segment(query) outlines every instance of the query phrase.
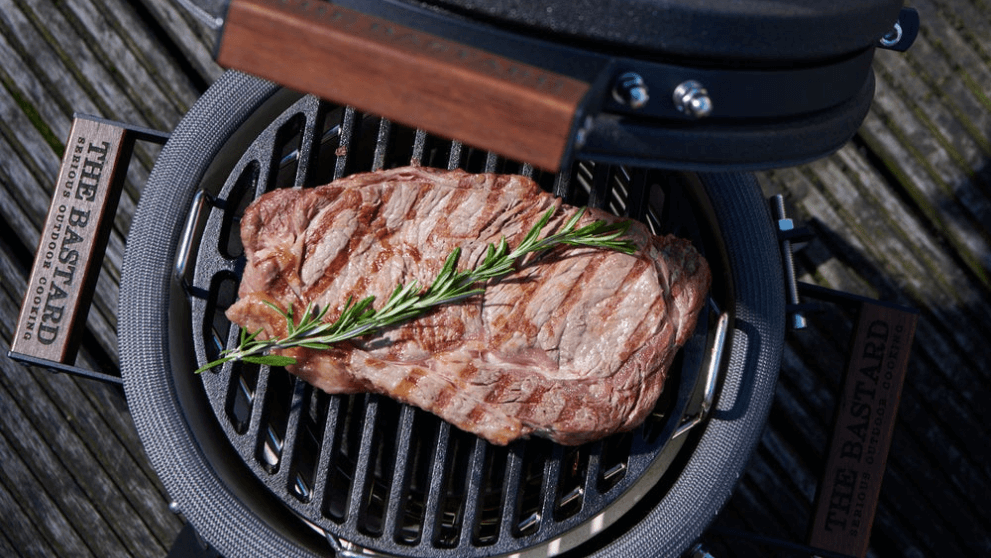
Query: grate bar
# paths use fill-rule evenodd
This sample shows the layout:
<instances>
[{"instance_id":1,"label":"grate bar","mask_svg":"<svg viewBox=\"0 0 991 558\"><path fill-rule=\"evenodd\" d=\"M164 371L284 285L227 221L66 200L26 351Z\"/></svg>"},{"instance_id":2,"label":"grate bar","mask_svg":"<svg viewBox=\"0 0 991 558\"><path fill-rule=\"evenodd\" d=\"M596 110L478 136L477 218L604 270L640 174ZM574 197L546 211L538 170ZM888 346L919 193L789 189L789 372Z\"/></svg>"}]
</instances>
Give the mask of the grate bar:
<instances>
[{"instance_id":1,"label":"grate bar","mask_svg":"<svg viewBox=\"0 0 991 558\"><path fill-rule=\"evenodd\" d=\"M336 441L337 426L340 419L340 410L341 396L336 395L330 397L323 434L321 438L317 469L315 470L324 472L315 476L314 482L312 503L320 509L325 509L326 505L325 501L327 493L328 477L326 473L329 470Z\"/></svg>"},{"instance_id":2,"label":"grate bar","mask_svg":"<svg viewBox=\"0 0 991 558\"><path fill-rule=\"evenodd\" d=\"M293 376L293 393L285 433L283 437L278 474L279 483L289 488L290 484L290 473L296 442L298 438L298 431L304 407L304 400L306 393L306 383Z\"/></svg>"},{"instance_id":3,"label":"grate bar","mask_svg":"<svg viewBox=\"0 0 991 558\"><path fill-rule=\"evenodd\" d=\"M498 155L493 152L487 152L486 158L484 166L484 172L488 173L492 173L496 172L497 167L499 160Z\"/></svg>"},{"instance_id":4,"label":"grate bar","mask_svg":"<svg viewBox=\"0 0 991 558\"><path fill-rule=\"evenodd\" d=\"M399 527L399 520L404 511L400 505L406 488L408 484L407 478L410 465L409 460L415 409L408 405L402 405L398 424L398 438L396 448L396 458L393 470L393 480L390 487L383 529L383 533L387 536L395 536Z\"/></svg>"},{"instance_id":5,"label":"grate bar","mask_svg":"<svg viewBox=\"0 0 991 558\"><path fill-rule=\"evenodd\" d=\"M380 121L373 158L371 169L373 171L377 171L384 168L391 132L391 122L383 117Z\"/></svg>"},{"instance_id":6,"label":"grate bar","mask_svg":"<svg viewBox=\"0 0 991 558\"><path fill-rule=\"evenodd\" d=\"M604 208L608 200L607 199L610 179L612 175L612 169L611 165L603 164L597 164L594 169L591 187L589 194L588 206L595 208Z\"/></svg>"},{"instance_id":7,"label":"grate bar","mask_svg":"<svg viewBox=\"0 0 991 558\"><path fill-rule=\"evenodd\" d=\"M422 164L424 159L426 149L427 137L427 133L421 129L417 129L415 132L411 157L411 163Z\"/></svg>"},{"instance_id":8,"label":"grate bar","mask_svg":"<svg viewBox=\"0 0 991 558\"><path fill-rule=\"evenodd\" d=\"M267 429L262 426L263 409L267 400L270 375L270 367L266 366L260 366L255 392L255 400L257 404L252 405L249 425L247 432L253 434L252 447L258 447L262 442L261 437L267 435Z\"/></svg>"},{"instance_id":9,"label":"grate bar","mask_svg":"<svg viewBox=\"0 0 991 558\"><path fill-rule=\"evenodd\" d=\"M223 391L227 392L234 376L235 361L229 361L218 367L201 375L205 383L214 386L229 386ZM224 347L231 347L237 344L239 340L239 327L233 326L229 329L227 338ZM216 398L214 402L214 409L218 416L226 416L227 396L222 399ZM252 402L259 401L257 397L258 391L257 383L253 395ZM252 404L251 415L254 415L254 409L257 405ZM244 433L250 432L250 429L245 429Z\"/></svg>"},{"instance_id":10,"label":"grate bar","mask_svg":"<svg viewBox=\"0 0 991 558\"><path fill-rule=\"evenodd\" d=\"M355 109L351 107L346 107L343 112L339 129L339 147L336 152L337 156L333 175L333 179L336 180L344 176L348 169L356 127L357 113Z\"/></svg>"},{"instance_id":11,"label":"grate bar","mask_svg":"<svg viewBox=\"0 0 991 558\"><path fill-rule=\"evenodd\" d=\"M469 466L468 484L465 495L464 517L462 523L459 546L466 547L471 544L471 539L473 535L473 530L478 521L479 505L483 488L483 474L486 456L486 442L477 436L474 440L474 445Z\"/></svg>"},{"instance_id":12,"label":"grate bar","mask_svg":"<svg viewBox=\"0 0 991 558\"><path fill-rule=\"evenodd\" d=\"M451 143L447 169L451 171L460 167L463 149L463 144L458 141L452 141Z\"/></svg>"},{"instance_id":13,"label":"grate bar","mask_svg":"<svg viewBox=\"0 0 991 558\"><path fill-rule=\"evenodd\" d=\"M322 103L317 97L306 97L302 102L301 109L304 119L303 128L301 132L301 140L298 154L297 171L293 186L298 189L305 185L310 174L311 162L314 153L317 149L320 139L316 131L320 118Z\"/></svg>"},{"instance_id":14,"label":"grate bar","mask_svg":"<svg viewBox=\"0 0 991 558\"><path fill-rule=\"evenodd\" d=\"M379 397L369 393L365 398L365 406L359 450L355 463L352 486L350 492L345 521L348 528L353 529L357 528L360 518L361 507L364 502L365 487L369 480L371 473L371 461L373 440L377 421Z\"/></svg>"},{"instance_id":15,"label":"grate bar","mask_svg":"<svg viewBox=\"0 0 991 558\"><path fill-rule=\"evenodd\" d=\"M428 511L423 523L421 537L422 544L432 544L436 527L441 517L430 517L430 511L439 510L443 487L451 427L449 423L440 420L437 432L436 444L431 465L430 479L426 502L424 508Z\"/></svg>"},{"instance_id":16,"label":"grate bar","mask_svg":"<svg viewBox=\"0 0 991 558\"><path fill-rule=\"evenodd\" d=\"M634 173L631 178L629 195L625 209L625 216L634 220L643 221L646 213L646 209L648 202L648 194L649 190L647 186L648 174L647 172Z\"/></svg>"},{"instance_id":17,"label":"grate bar","mask_svg":"<svg viewBox=\"0 0 991 558\"><path fill-rule=\"evenodd\" d=\"M564 447L559 444L554 444L551 454L545 462L543 476L541 486L541 496L542 498L540 516L540 524L538 528L538 534L547 531L553 520L553 514L557 498L557 491L561 475L562 460L564 453Z\"/></svg>"},{"instance_id":18,"label":"grate bar","mask_svg":"<svg viewBox=\"0 0 991 558\"><path fill-rule=\"evenodd\" d=\"M570 178L572 174L568 173L560 173L556 176L553 188L553 194L558 197L563 199L566 203L570 201L572 197L572 190Z\"/></svg>"},{"instance_id":19,"label":"grate bar","mask_svg":"<svg viewBox=\"0 0 991 558\"><path fill-rule=\"evenodd\" d=\"M602 455L604 448L604 442L600 440L594 443L590 449L589 454L583 488L586 500L600 496L597 484L597 480L599 476L602 462Z\"/></svg>"},{"instance_id":20,"label":"grate bar","mask_svg":"<svg viewBox=\"0 0 991 558\"><path fill-rule=\"evenodd\" d=\"M501 520L498 537L500 541L505 537L511 537L515 526L517 513L516 508L522 482L523 456L526 442L520 441L512 444L508 453L505 471L504 487Z\"/></svg>"}]
</instances>

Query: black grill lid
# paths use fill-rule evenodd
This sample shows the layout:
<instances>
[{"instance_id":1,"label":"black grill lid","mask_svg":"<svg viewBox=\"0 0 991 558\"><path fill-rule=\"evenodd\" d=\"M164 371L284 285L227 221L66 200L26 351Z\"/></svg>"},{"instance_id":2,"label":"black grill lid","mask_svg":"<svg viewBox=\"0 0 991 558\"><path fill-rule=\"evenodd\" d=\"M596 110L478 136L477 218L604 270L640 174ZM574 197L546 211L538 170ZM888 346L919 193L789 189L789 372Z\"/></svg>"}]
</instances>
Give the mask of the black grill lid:
<instances>
[{"instance_id":1,"label":"black grill lid","mask_svg":"<svg viewBox=\"0 0 991 558\"><path fill-rule=\"evenodd\" d=\"M862 0L855 2L830 0L451 0L402 0L409 2L443 7L464 15L487 17L505 23L539 32L549 31L564 37L648 50L671 57L700 59L726 63L746 61L773 64L814 61L846 55L869 47L890 30L898 18L902 0Z\"/></svg>"}]
</instances>

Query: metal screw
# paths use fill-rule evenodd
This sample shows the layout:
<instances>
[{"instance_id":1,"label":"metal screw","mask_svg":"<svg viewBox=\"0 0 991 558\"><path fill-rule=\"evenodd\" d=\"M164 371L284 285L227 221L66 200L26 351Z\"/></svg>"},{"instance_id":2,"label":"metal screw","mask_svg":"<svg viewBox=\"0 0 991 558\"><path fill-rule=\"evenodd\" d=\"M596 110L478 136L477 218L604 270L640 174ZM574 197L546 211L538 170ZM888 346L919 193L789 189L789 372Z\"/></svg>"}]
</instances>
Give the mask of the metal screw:
<instances>
[{"instance_id":1,"label":"metal screw","mask_svg":"<svg viewBox=\"0 0 991 558\"><path fill-rule=\"evenodd\" d=\"M892 30L882 37L879 41L881 45L886 48L890 48L896 45L901 41L903 34L902 28L899 22L896 22Z\"/></svg>"},{"instance_id":2,"label":"metal screw","mask_svg":"<svg viewBox=\"0 0 991 558\"><path fill-rule=\"evenodd\" d=\"M174 514L180 514L181 511L179 506L177 502L173 501L168 504L168 510Z\"/></svg>"},{"instance_id":3,"label":"metal screw","mask_svg":"<svg viewBox=\"0 0 991 558\"><path fill-rule=\"evenodd\" d=\"M640 109L644 107L649 100L648 90L642 76L634 72L627 72L620 75L617 79L613 88L613 97L619 102L627 105L633 109Z\"/></svg>"},{"instance_id":4,"label":"metal screw","mask_svg":"<svg viewBox=\"0 0 991 558\"><path fill-rule=\"evenodd\" d=\"M688 80L678 85L673 92L672 97L675 106L678 111L696 118L701 118L709 116L712 113L713 107L712 101L706 89L701 83L694 80Z\"/></svg>"}]
</instances>

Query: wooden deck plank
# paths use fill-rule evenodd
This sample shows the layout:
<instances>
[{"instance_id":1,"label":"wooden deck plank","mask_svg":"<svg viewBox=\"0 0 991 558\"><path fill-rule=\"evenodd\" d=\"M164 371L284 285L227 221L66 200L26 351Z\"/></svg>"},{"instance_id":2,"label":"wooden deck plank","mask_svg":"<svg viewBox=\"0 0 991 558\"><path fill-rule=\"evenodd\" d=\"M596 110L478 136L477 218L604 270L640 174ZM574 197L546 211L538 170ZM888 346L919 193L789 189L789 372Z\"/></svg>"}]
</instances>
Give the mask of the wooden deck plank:
<instances>
[{"instance_id":1,"label":"wooden deck plank","mask_svg":"<svg viewBox=\"0 0 991 558\"><path fill-rule=\"evenodd\" d=\"M217 33L179 7L176 2L168 0L139 0L143 6L162 27L173 42L191 65L198 79L208 84L219 78L223 71L212 58L216 34Z\"/></svg>"},{"instance_id":2,"label":"wooden deck plank","mask_svg":"<svg viewBox=\"0 0 991 558\"><path fill-rule=\"evenodd\" d=\"M931 29L920 38L920 53L878 53L878 98L861 132L862 143L853 142L828 159L797 168L763 173L768 193L782 193L819 235L798 257L802 279L834 288L900 300L923 310L889 466L892 480L885 480L872 543L873 552L893 556L930 556L987 550L988 512L982 494L988 493L991 474L983 457L987 443L988 351L973 350L983 345L991 307L987 281L989 224L988 152L991 111L981 94L961 74L983 75L987 68L967 66L962 73L960 59L928 43L936 34ZM842 344L849 334L850 324L834 322L819 326L812 317L812 342L804 342L805 334L790 335L779 390L794 395L794 402L776 396L770 429L783 439L813 438L821 443L821 423L812 418L832 411L832 401L816 396L831 384L811 378L842 369L842 356L825 349ZM944 37L950 31L943 26L942 44L961 45L959 37ZM809 445L796 441L797 463Z\"/></svg>"},{"instance_id":3,"label":"wooden deck plank","mask_svg":"<svg viewBox=\"0 0 991 558\"><path fill-rule=\"evenodd\" d=\"M30 401L31 405L23 411L44 439L57 441L53 448L61 461L76 475L77 482L93 500L106 507L105 515L115 517L114 524L138 533L137 541L156 542L163 547L169 544L180 526L173 514L145 514L137 511L160 506L166 496L152 470L147 465L136 433L119 390L88 380L76 380L68 376L25 368L9 363L6 376L0 378L0 382L19 401ZM5 298L2 302L4 318L19 308ZM92 368L95 363L83 352L78 365ZM5 328L2 336L5 341L11 336Z\"/></svg>"},{"instance_id":4,"label":"wooden deck plank","mask_svg":"<svg viewBox=\"0 0 991 558\"><path fill-rule=\"evenodd\" d=\"M65 15L68 23L77 34L78 41L66 41L66 37L58 37L65 49L73 52L82 45L86 45L93 50L93 56L103 64L107 75L111 77L126 97L140 112L143 117L138 120L153 128L163 129L175 122L188 110L187 97L176 93L174 88L184 82L188 83L188 79L162 87L167 82L156 74L148 61L141 60L131 47L132 42L127 40L128 35L117 20L113 16L118 15L109 11L106 6L93 0L71 0L63 6L52 5L50 9L58 9L59 13ZM141 37L140 33L135 33L134 37ZM174 78L177 73L170 71ZM47 2L38 2L41 6Z\"/></svg>"},{"instance_id":5,"label":"wooden deck plank","mask_svg":"<svg viewBox=\"0 0 991 558\"><path fill-rule=\"evenodd\" d=\"M990 284L991 253L988 249L988 240L981 227L954 193L955 186L968 182L968 175L957 167L939 141L911 113L911 109L879 79L874 112L887 124L883 130L876 119L864 123L865 137L870 143L880 142L888 157L901 161L907 158L914 159L917 164L910 183L901 183L907 193L925 213L933 226L940 231L976 276L985 284Z\"/></svg>"},{"instance_id":6,"label":"wooden deck plank","mask_svg":"<svg viewBox=\"0 0 991 558\"><path fill-rule=\"evenodd\" d=\"M66 419L50 411L51 404L43 401L44 393L39 388L27 389L22 385L5 384L0 399L5 410L0 422L10 444L38 478L38 482L66 508L66 516L93 549L107 549L109 553L137 555L159 555L163 548L140 522L133 521L136 513L125 504L120 491L116 489L85 448L83 441L74 433L62 426ZM27 371L8 371L3 379L27 378ZM50 445L43 446L37 443L38 439L50 440ZM31 405L18 406L18 401L29 401ZM8 361L7 366L19 366ZM35 408L40 402L42 410Z\"/></svg>"},{"instance_id":7,"label":"wooden deck plank","mask_svg":"<svg viewBox=\"0 0 991 558\"><path fill-rule=\"evenodd\" d=\"M11 232L2 241L3 324L13 327L30 260L11 261L15 254L33 253L49 201L62 147L74 110L169 131L199 95L195 82L160 46L160 38L139 22L140 15L131 3L121 0L75 0L63 3L0 0L0 155L4 227ZM4 461L2 512L4 530L22 524L27 537L5 539L18 549L12 554L74 556L98 555L145 556L164 555L179 529L180 520L167 509L168 498L147 461L122 396L107 386L23 368L0 355L5 414L4 433L22 441L8 452L29 457L11 465ZM116 319L117 285L126 231L139 193L160 148L140 143L129 169L127 182L87 327L105 353L116 360ZM6 412L9 401L35 401L16 415ZM85 367L100 366L83 352L78 363Z\"/></svg>"},{"instance_id":8,"label":"wooden deck plank","mask_svg":"<svg viewBox=\"0 0 991 558\"><path fill-rule=\"evenodd\" d=\"M3 556L51 556L55 554L52 548L21 509L15 498L7 489L4 484L0 481L0 509L4 512L1 516L3 528L0 532L0 550L3 550Z\"/></svg>"},{"instance_id":9,"label":"wooden deck plank","mask_svg":"<svg viewBox=\"0 0 991 558\"><path fill-rule=\"evenodd\" d=\"M985 101L991 98L991 66L986 53L975 52L956 26L948 21L944 14L953 12L956 6L966 4L961 0L944 3L947 9L943 10L938 9L936 4L930 0L912 0L911 5L917 9L923 22L919 33L928 39L939 50L943 52L945 57L953 61L954 72L966 82L968 88ZM979 9L986 13L987 9Z\"/></svg>"},{"instance_id":10,"label":"wooden deck plank","mask_svg":"<svg viewBox=\"0 0 991 558\"><path fill-rule=\"evenodd\" d=\"M859 183L833 171L824 187L828 191L847 190L857 201L844 209L849 215L848 220L833 223L834 231L855 227L862 247L858 251L858 257L869 258L870 264L898 281L906 297L903 302L910 300L912 304L937 314L936 319L941 323L953 323L962 316L951 315L966 312L969 320L984 327L991 327L987 313L991 308L986 301L981 301L979 285L971 278L960 272L956 263L937 237L932 237L926 222L919 219L904 206L903 201L887 189L869 185L877 183L877 178ZM979 370L991 364L990 356L977 354L970 356ZM960 330L956 332L961 346L966 346L973 341L971 331ZM834 166L830 160L815 165L827 168Z\"/></svg>"},{"instance_id":11,"label":"wooden deck plank","mask_svg":"<svg viewBox=\"0 0 991 558\"><path fill-rule=\"evenodd\" d=\"M123 548L99 517L86 497L70 485L63 483L54 487L59 491L52 495L49 487L35 476L46 471L61 472L64 468L49 457L46 444L28 424L26 431L20 425L15 414L17 407L5 389L0 389L0 399L4 404L5 413L0 414L0 458L4 465L0 470L0 480L14 495L22 514L30 518L60 556L93 556L93 548L121 553ZM21 449L12 444L12 436L31 449L23 459ZM89 525L81 525L81 519L88 519Z\"/></svg>"},{"instance_id":12,"label":"wooden deck plank","mask_svg":"<svg viewBox=\"0 0 991 558\"><path fill-rule=\"evenodd\" d=\"M170 513L138 513L160 506L165 497L150 468L141 464L144 458L140 443L119 392L115 395L118 403L108 405L108 393L95 398L91 394L108 391L111 387L82 380L83 390L72 377L21 367L4 357L0 359L4 374L0 375L0 384L14 401L29 401L30 405L20 409L26 421L9 425L19 438L27 432L49 441L53 458L63 466L47 466L42 474L45 486L57 486L63 477L78 486L127 545L130 555L155 555L168 546L178 530L180 522ZM0 338L8 345L20 302L13 297L24 290L22 270L10 269L16 266L4 253L0 255L0 267L6 280L0 298ZM80 366L93 367L84 350L79 361ZM34 444L20 449L28 454L39 450ZM3 405L6 411L13 413L14 406Z\"/></svg>"},{"instance_id":13,"label":"wooden deck plank","mask_svg":"<svg viewBox=\"0 0 991 558\"><path fill-rule=\"evenodd\" d=\"M768 533L787 540L801 541L805 535L809 513L809 499L798 490L793 480L786 472L793 467L791 456L786 452L779 451L785 448L777 434L771 432L764 436L747 470L746 479L763 493L765 501L762 505L771 512L778 526L775 530ZM766 502L767 497L773 498L773 502Z\"/></svg>"}]
</instances>

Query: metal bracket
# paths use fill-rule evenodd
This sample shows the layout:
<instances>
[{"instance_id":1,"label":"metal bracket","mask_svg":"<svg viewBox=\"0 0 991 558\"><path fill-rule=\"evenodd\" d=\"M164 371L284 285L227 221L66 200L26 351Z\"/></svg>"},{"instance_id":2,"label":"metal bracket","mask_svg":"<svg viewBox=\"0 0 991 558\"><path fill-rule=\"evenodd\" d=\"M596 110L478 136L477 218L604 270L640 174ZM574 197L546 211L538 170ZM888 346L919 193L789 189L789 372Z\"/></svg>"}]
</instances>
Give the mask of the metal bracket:
<instances>
[{"instance_id":1,"label":"metal bracket","mask_svg":"<svg viewBox=\"0 0 991 558\"><path fill-rule=\"evenodd\" d=\"M687 417L674 433L672 439L683 435L708 418L714 402L720 372L727 342L727 335L729 328L730 317L727 312L723 312L719 316L715 331L715 337L709 358L708 368L707 366L703 395L698 412L691 417Z\"/></svg>"},{"instance_id":2,"label":"metal bracket","mask_svg":"<svg viewBox=\"0 0 991 558\"><path fill-rule=\"evenodd\" d=\"M787 301L787 311L790 316L789 325L792 329L798 330L807 328L807 321L803 312L805 308L800 301L795 269L793 252L797 244L806 242L813 237L812 232L804 228L796 228L793 221L786 216L784 200L783 196L779 194L771 197L772 211L776 223L784 270Z\"/></svg>"},{"instance_id":3,"label":"metal bracket","mask_svg":"<svg viewBox=\"0 0 991 558\"><path fill-rule=\"evenodd\" d=\"M879 48L901 52L905 52L914 42L918 34L920 26L920 18L918 12L913 8L902 8L897 20L893 25L890 31L878 40L877 45Z\"/></svg>"}]
</instances>

